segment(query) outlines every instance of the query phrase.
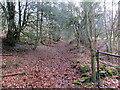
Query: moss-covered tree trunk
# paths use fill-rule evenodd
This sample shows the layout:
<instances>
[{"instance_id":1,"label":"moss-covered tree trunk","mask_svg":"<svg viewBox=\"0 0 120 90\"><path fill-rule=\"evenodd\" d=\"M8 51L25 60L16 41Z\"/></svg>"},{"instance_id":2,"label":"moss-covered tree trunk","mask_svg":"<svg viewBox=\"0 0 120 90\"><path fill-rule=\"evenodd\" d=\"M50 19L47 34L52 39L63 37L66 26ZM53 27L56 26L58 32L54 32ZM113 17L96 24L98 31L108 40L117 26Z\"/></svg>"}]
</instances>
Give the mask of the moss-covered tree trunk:
<instances>
[{"instance_id":1,"label":"moss-covered tree trunk","mask_svg":"<svg viewBox=\"0 0 120 90\"><path fill-rule=\"evenodd\" d=\"M91 63L92 75L92 81L95 82L96 82L96 70L95 65L96 67L95 58L95 48L92 48L96 45L92 45L92 44L91 42L90 49L91 59Z\"/></svg>"},{"instance_id":2,"label":"moss-covered tree trunk","mask_svg":"<svg viewBox=\"0 0 120 90\"><path fill-rule=\"evenodd\" d=\"M86 35L87 37L86 38L88 39L89 47L91 58L91 63L92 77L92 81L95 82L96 82L96 71L95 64L96 66L95 59L96 46L97 36L96 38L97 33L95 27L96 29L95 24L95 11L93 6L93 2L86 2L85 5L85 20L86 24L85 22L86 26L85 28L86 30ZM90 8L92 9L89 9Z\"/></svg>"},{"instance_id":3,"label":"moss-covered tree trunk","mask_svg":"<svg viewBox=\"0 0 120 90\"><path fill-rule=\"evenodd\" d=\"M15 17L15 7L13 2L7 2L8 16L7 20L8 26L7 38L6 41L8 45L13 46L15 45L15 41L16 37L15 39L16 35L16 26L14 21Z\"/></svg>"}]
</instances>

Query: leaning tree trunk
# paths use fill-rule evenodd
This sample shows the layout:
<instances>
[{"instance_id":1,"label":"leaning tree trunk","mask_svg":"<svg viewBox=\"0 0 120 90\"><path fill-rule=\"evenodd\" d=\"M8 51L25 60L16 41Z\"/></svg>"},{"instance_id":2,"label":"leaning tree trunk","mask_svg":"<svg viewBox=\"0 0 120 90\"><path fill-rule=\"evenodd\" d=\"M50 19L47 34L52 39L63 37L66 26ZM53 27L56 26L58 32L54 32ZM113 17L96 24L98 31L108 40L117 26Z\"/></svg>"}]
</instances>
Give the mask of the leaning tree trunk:
<instances>
[{"instance_id":1,"label":"leaning tree trunk","mask_svg":"<svg viewBox=\"0 0 120 90\"><path fill-rule=\"evenodd\" d=\"M78 22L74 22L75 31L76 35L74 36L76 36L77 44L77 48L80 48L79 44L80 46L80 34L77 23Z\"/></svg>"}]
</instances>

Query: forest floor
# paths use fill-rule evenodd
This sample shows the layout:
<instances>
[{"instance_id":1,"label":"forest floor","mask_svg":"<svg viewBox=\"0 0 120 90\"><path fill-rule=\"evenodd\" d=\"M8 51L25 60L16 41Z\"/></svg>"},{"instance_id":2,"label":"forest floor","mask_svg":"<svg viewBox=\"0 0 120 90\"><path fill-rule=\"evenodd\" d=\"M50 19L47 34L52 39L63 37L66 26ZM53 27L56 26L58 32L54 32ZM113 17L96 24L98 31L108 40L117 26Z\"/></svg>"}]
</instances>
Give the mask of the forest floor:
<instances>
[{"instance_id":1,"label":"forest floor","mask_svg":"<svg viewBox=\"0 0 120 90\"><path fill-rule=\"evenodd\" d=\"M60 41L55 44L47 45L49 46L39 45L35 51L32 50L31 46L27 45L19 45L14 48L6 48L6 50L3 49L3 54L8 54L13 56L3 56L2 63L3 67L2 68L2 75L0 75L0 76L4 76L2 79L1 83L4 88L75 88L77 87L72 83L80 78L80 73L77 73L77 71L74 67L73 69L73 62L72 64L71 60L76 60L80 61L76 64L79 65L81 65L86 64L90 66L90 55L86 47L85 49L84 46L81 46L79 50L78 49L74 49L75 46L63 41ZM118 85L118 83L117 79L112 79L114 81L107 81L110 82L107 87L111 86L111 84L115 87L119 86ZM88 87L84 83L80 86L76 86L78 87ZM19 73L22 75L16 75L16 73L19 74ZM89 87L94 87L94 85ZM110 79L106 79L109 80L111 80Z\"/></svg>"}]
</instances>

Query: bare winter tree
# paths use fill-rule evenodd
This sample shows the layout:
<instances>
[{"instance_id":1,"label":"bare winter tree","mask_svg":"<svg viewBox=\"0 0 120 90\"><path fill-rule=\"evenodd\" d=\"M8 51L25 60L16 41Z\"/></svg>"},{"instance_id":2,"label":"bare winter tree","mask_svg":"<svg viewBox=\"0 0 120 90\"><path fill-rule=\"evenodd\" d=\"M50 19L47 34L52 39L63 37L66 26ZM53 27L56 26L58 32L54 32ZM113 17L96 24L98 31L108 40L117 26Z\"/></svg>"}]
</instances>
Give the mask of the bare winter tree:
<instances>
[{"instance_id":1,"label":"bare winter tree","mask_svg":"<svg viewBox=\"0 0 120 90\"><path fill-rule=\"evenodd\" d=\"M118 3L118 53L120 56L120 0Z\"/></svg>"}]
</instances>

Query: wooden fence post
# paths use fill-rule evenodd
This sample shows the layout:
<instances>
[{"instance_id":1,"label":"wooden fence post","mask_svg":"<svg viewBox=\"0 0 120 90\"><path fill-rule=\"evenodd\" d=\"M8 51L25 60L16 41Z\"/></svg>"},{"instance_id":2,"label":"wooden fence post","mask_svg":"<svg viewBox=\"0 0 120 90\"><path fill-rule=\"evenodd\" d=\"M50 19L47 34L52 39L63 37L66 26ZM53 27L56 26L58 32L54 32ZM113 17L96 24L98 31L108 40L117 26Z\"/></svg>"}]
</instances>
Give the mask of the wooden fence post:
<instances>
[{"instance_id":1,"label":"wooden fence post","mask_svg":"<svg viewBox=\"0 0 120 90\"><path fill-rule=\"evenodd\" d=\"M99 60L99 50L97 50L96 55L97 67L97 80L98 88L100 88L100 74L99 67L100 69Z\"/></svg>"}]
</instances>

